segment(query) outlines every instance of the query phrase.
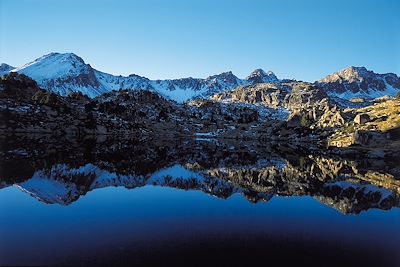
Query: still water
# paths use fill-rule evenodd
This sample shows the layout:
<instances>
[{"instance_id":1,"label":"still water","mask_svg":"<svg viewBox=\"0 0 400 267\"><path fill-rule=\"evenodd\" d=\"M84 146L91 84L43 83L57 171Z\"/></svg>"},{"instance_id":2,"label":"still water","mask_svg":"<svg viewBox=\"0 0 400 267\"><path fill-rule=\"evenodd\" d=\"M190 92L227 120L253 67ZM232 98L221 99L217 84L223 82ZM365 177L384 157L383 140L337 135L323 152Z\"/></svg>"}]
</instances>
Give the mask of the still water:
<instances>
[{"instance_id":1,"label":"still water","mask_svg":"<svg viewBox=\"0 0 400 267\"><path fill-rule=\"evenodd\" d=\"M58 141L42 143L38 139L33 142L4 140L0 197L0 265L132 265L231 266L255 264L278 266L288 265L329 266L400 266L400 228L399 189L396 165L352 161L292 151L283 148L191 140L142 143L122 142L84 142L61 146Z\"/></svg>"}]
</instances>

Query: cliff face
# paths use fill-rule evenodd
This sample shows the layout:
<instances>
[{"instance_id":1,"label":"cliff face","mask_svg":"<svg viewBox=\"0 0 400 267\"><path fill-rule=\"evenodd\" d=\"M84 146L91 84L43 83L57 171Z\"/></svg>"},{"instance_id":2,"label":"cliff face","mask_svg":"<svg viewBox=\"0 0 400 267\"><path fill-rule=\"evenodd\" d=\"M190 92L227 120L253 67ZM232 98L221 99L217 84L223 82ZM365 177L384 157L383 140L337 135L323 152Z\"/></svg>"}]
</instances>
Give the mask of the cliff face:
<instances>
[{"instance_id":1,"label":"cliff face","mask_svg":"<svg viewBox=\"0 0 400 267\"><path fill-rule=\"evenodd\" d=\"M274 108L283 107L283 100L287 92L282 89L277 85L273 84L263 84L258 84L240 87L230 92L226 92L219 94L214 95L211 99L217 101L248 103L249 104L261 104L267 107Z\"/></svg>"}]
</instances>

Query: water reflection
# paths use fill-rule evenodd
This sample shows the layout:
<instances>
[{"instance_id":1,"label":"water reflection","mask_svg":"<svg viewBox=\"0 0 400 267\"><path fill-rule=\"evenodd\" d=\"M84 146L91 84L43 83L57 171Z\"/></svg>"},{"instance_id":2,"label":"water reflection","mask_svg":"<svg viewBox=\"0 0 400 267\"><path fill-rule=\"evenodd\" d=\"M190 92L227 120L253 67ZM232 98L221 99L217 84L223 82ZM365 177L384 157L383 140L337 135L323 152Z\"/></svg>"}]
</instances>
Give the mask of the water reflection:
<instances>
[{"instance_id":1,"label":"water reflection","mask_svg":"<svg viewBox=\"0 0 400 267\"><path fill-rule=\"evenodd\" d=\"M94 139L74 140L53 139L46 136L30 137L24 136L0 139L2 144L1 189L13 185L43 203L51 204L70 205L91 191L109 187L124 187L130 189L150 185L187 190L196 190L223 199L229 198L234 194L240 194L251 202L268 201L275 196L310 196L324 204L345 214L350 213L356 214L372 208L386 210L400 206L400 168L398 162L385 162L381 160L352 160L330 156L324 152L299 150L282 144L267 144L212 140L183 139L131 140Z\"/></svg>"}]
</instances>

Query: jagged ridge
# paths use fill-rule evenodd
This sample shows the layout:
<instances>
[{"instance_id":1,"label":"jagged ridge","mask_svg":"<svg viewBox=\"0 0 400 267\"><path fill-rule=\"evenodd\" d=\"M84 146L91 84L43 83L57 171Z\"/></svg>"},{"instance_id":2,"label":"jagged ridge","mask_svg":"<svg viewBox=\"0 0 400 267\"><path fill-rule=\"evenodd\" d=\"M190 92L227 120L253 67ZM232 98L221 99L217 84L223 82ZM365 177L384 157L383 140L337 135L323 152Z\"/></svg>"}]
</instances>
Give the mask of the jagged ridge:
<instances>
[{"instance_id":1,"label":"jagged ridge","mask_svg":"<svg viewBox=\"0 0 400 267\"><path fill-rule=\"evenodd\" d=\"M203 79L201 78L189 78L166 80L151 80L147 78L132 74L127 77L121 76L116 76L99 71L86 64L83 59L72 53L51 53L35 60L21 67L17 68L9 67L5 63L1 70L0 74L3 75L11 71L22 73L35 80L41 88L65 96L73 92L80 92L93 98L103 93L114 90L129 89L143 89L155 91L165 97L178 102L182 102L195 97L207 97L220 92L233 89L241 85L246 85L261 82L280 82L272 72L265 73L262 69L255 70L247 79L240 79L231 72L226 72Z\"/></svg>"}]
</instances>

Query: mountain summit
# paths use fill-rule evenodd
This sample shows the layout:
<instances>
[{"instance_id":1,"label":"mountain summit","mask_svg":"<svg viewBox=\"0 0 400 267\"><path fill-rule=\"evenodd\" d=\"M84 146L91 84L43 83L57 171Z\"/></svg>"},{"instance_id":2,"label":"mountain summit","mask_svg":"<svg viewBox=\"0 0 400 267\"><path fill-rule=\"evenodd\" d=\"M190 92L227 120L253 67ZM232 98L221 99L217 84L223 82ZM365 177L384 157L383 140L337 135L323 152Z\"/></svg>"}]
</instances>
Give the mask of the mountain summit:
<instances>
[{"instance_id":1,"label":"mountain summit","mask_svg":"<svg viewBox=\"0 0 400 267\"><path fill-rule=\"evenodd\" d=\"M316 82L328 95L348 99L356 97L373 98L379 97L387 95L392 96L396 95L400 90L400 79L395 73L378 74L363 67L357 67L351 66L338 72L331 74Z\"/></svg>"},{"instance_id":2,"label":"mountain summit","mask_svg":"<svg viewBox=\"0 0 400 267\"><path fill-rule=\"evenodd\" d=\"M264 70L260 69L256 69L246 78L251 84L262 83L279 83L279 81L278 79L272 71L265 72Z\"/></svg>"},{"instance_id":3,"label":"mountain summit","mask_svg":"<svg viewBox=\"0 0 400 267\"><path fill-rule=\"evenodd\" d=\"M47 90L55 92L61 95L67 95L71 92L81 92L91 97L94 97L109 90L102 87L95 75L95 71L89 64L85 64L84 60L78 56L72 53L50 53L39 58L12 71L24 74L33 79L37 82L39 86Z\"/></svg>"}]
</instances>

